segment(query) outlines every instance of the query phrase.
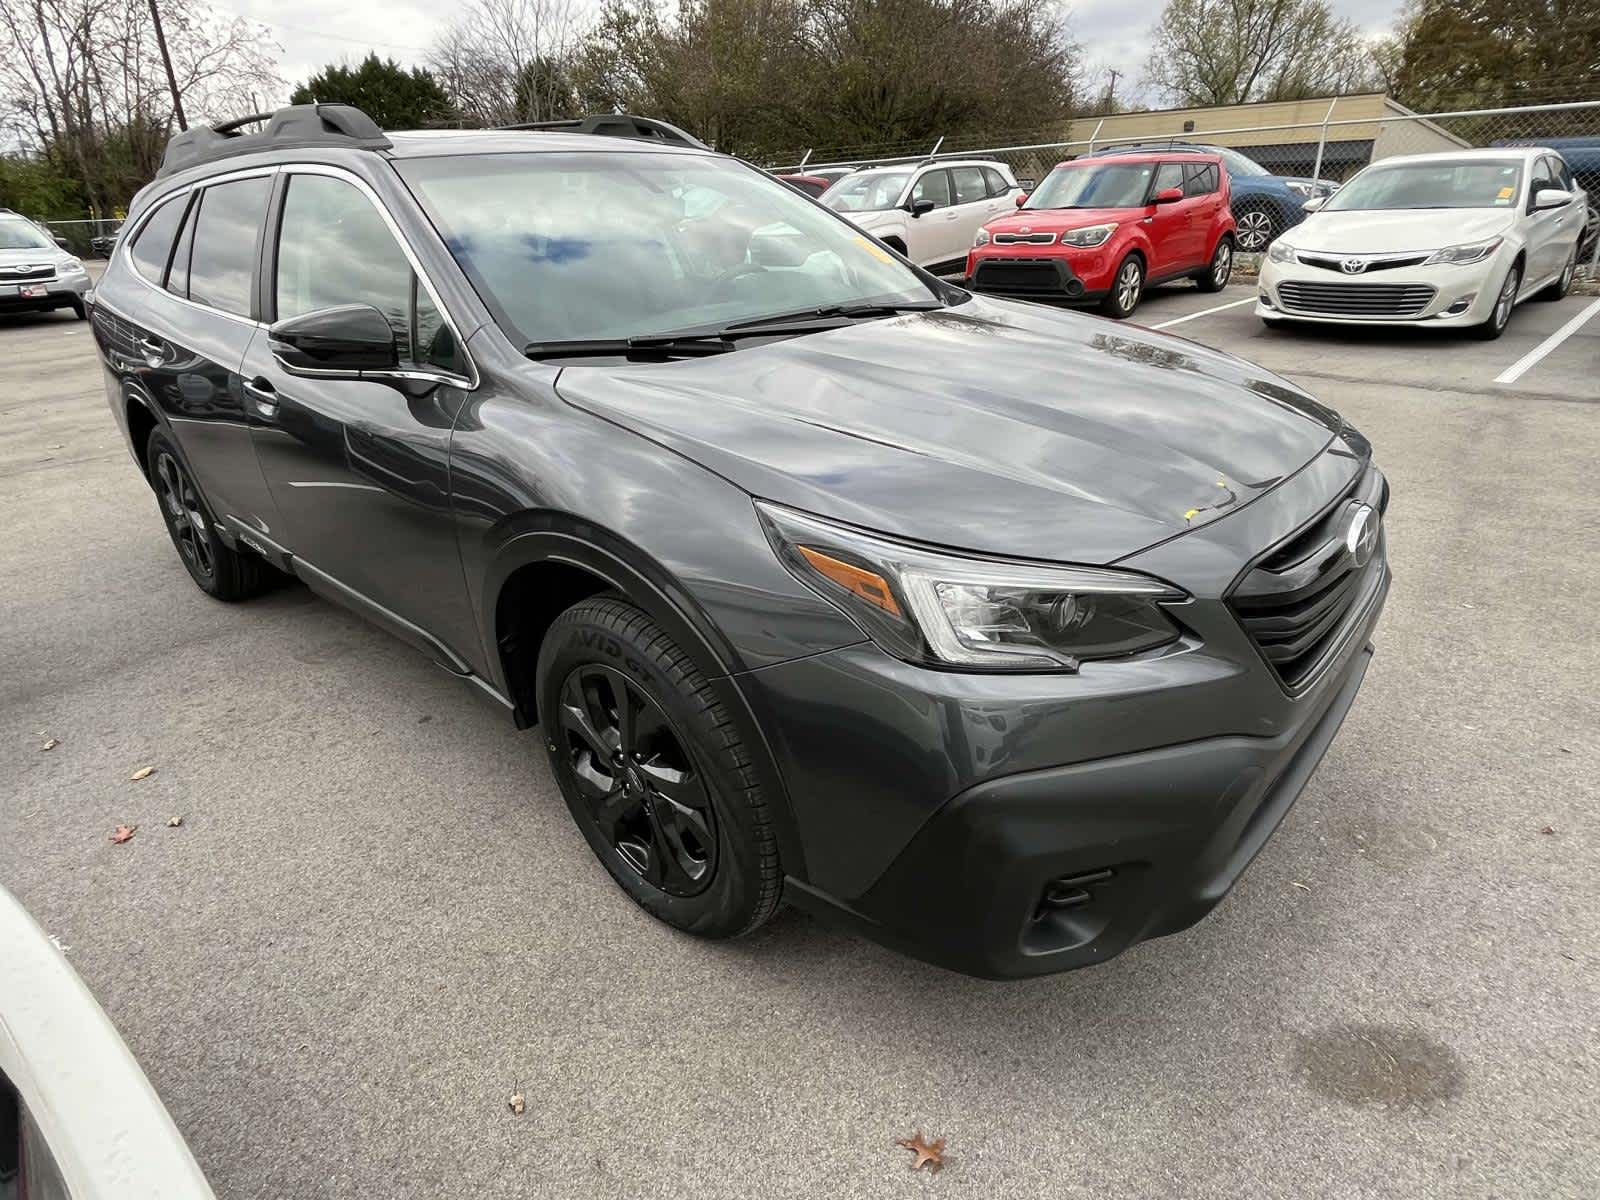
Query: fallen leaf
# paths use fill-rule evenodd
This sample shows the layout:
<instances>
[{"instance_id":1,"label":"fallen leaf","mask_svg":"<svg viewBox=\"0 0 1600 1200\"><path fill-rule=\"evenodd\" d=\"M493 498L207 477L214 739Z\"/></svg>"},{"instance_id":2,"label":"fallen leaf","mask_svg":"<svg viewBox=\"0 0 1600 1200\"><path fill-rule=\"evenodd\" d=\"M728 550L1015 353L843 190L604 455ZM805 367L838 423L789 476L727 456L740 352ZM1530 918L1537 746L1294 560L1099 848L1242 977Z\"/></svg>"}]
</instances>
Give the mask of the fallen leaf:
<instances>
[{"instance_id":1,"label":"fallen leaf","mask_svg":"<svg viewBox=\"0 0 1600 1200\"><path fill-rule=\"evenodd\" d=\"M1538 831L1543 835L1553 835L1557 832L1553 826L1548 825L1542 828Z\"/></svg>"},{"instance_id":2,"label":"fallen leaf","mask_svg":"<svg viewBox=\"0 0 1600 1200\"><path fill-rule=\"evenodd\" d=\"M509 1100L508 1105L511 1112L516 1115L522 1115L525 1110L525 1098L522 1093L517 1092L512 1094Z\"/></svg>"},{"instance_id":3,"label":"fallen leaf","mask_svg":"<svg viewBox=\"0 0 1600 1200\"><path fill-rule=\"evenodd\" d=\"M170 816L167 822L168 827L176 828L182 826L184 818L181 814Z\"/></svg>"},{"instance_id":4,"label":"fallen leaf","mask_svg":"<svg viewBox=\"0 0 1600 1200\"><path fill-rule=\"evenodd\" d=\"M130 776L130 781L137 781L145 779L154 773L156 769L154 766L147 765L136 769Z\"/></svg>"},{"instance_id":5,"label":"fallen leaf","mask_svg":"<svg viewBox=\"0 0 1600 1200\"><path fill-rule=\"evenodd\" d=\"M925 1164L930 1165L932 1171L937 1173L944 1164L945 1140L941 1138L931 1143L924 1140L920 1130L911 1138L896 1139L898 1145L914 1152L916 1157L910 1168L915 1171L921 1169Z\"/></svg>"},{"instance_id":6,"label":"fallen leaf","mask_svg":"<svg viewBox=\"0 0 1600 1200\"><path fill-rule=\"evenodd\" d=\"M1312 890L1308 884L1300 881L1291 881L1290 886L1308 892Z\"/></svg>"},{"instance_id":7,"label":"fallen leaf","mask_svg":"<svg viewBox=\"0 0 1600 1200\"><path fill-rule=\"evenodd\" d=\"M43 742L40 747L40 751L48 751L53 749L60 744L59 739L52 737Z\"/></svg>"},{"instance_id":8,"label":"fallen leaf","mask_svg":"<svg viewBox=\"0 0 1600 1200\"><path fill-rule=\"evenodd\" d=\"M109 839L113 844L120 844L125 843L132 839L136 831L137 826L118 825Z\"/></svg>"}]
</instances>

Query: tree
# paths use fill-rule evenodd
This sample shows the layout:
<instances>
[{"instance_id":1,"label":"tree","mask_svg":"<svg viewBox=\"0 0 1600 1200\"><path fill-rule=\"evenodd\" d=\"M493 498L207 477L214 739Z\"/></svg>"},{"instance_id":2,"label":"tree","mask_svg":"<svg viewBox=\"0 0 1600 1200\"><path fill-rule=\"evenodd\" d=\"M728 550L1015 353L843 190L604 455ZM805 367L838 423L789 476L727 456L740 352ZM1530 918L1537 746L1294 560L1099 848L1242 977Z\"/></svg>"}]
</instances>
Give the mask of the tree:
<instances>
[{"instance_id":1,"label":"tree","mask_svg":"<svg viewBox=\"0 0 1600 1200\"><path fill-rule=\"evenodd\" d=\"M1354 24L1334 16L1326 0L1170 0L1153 34L1154 45L1146 67L1147 80L1174 103L1202 106L1231 105L1266 99L1298 99L1310 96L1340 94L1371 86L1376 76L1371 53Z\"/></svg>"},{"instance_id":2,"label":"tree","mask_svg":"<svg viewBox=\"0 0 1600 1200\"><path fill-rule=\"evenodd\" d=\"M1405 104L1434 111L1591 99L1600 70L1600 12L1591 4L1568 3L1564 0L1413 0L1399 24L1391 49L1393 94Z\"/></svg>"},{"instance_id":3,"label":"tree","mask_svg":"<svg viewBox=\"0 0 1600 1200\"><path fill-rule=\"evenodd\" d=\"M345 103L361 108L381 127L391 129L416 129L437 125L450 119L454 113L449 97L431 72L422 68L405 69L393 59L384 60L370 52L358 66L330 65L295 89L289 98L292 104L319 102Z\"/></svg>"},{"instance_id":4,"label":"tree","mask_svg":"<svg viewBox=\"0 0 1600 1200\"><path fill-rule=\"evenodd\" d=\"M35 218L44 218L72 213L81 210L83 201L78 184L49 159L38 155L8 154L0 157L0 207L8 208Z\"/></svg>"},{"instance_id":5,"label":"tree","mask_svg":"<svg viewBox=\"0 0 1600 1200\"><path fill-rule=\"evenodd\" d=\"M570 69L578 54L581 30L575 0L471 0L429 54L428 62L465 124L490 126L567 117L577 114Z\"/></svg>"}]
</instances>

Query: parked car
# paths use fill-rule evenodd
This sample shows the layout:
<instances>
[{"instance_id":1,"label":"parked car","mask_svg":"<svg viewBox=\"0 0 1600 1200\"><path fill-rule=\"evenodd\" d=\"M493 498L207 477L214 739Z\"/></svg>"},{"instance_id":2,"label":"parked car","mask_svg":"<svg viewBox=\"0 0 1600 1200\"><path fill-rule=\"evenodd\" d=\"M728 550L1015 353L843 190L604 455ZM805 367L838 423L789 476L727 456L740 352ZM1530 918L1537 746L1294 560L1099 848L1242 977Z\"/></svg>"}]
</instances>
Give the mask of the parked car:
<instances>
[{"instance_id":1,"label":"parked car","mask_svg":"<svg viewBox=\"0 0 1600 1200\"><path fill-rule=\"evenodd\" d=\"M1499 337L1516 303L1533 295L1556 300L1565 295L1574 277L1585 212L1584 196L1564 185L1564 165L1547 149L1456 151L1392 158L1365 168L1291 233L1271 244L1260 274L1257 313L1269 326L1289 319L1325 322L1414 324L1434 328L1465 328L1486 339Z\"/></svg>"},{"instance_id":2,"label":"parked car","mask_svg":"<svg viewBox=\"0 0 1600 1200\"><path fill-rule=\"evenodd\" d=\"M1023 298L1097 302L1105 314L1120 319L1132 315L1146 286L1180 278L1194 278L1204 291L1221 291L1232 275L1235 224L1229 206L1228 177L1218 156L1154 154L1104 159L1080 159L1059 164L1012 214L995 219L978 231L967 264L968 285L979 291Z\"/></svg>"},{"instance_id":3,"label":"parked car","mask_svg":"<svg viewBox=\"0 0 1600 1200\"><path fill-rule=\"evenodd\" d=\"M386 134L356 109L321 104L280 110L260 134L178 133L95 292L93 325L112 408L189 577L212 598L244 601L282 570L412 643L538 739L577 826L620 889L658 919L702 937L733 936L760 926L785 898L929 960L988 977L1041 974L1101 962L1137 941L1192 925L1226 893L1293 803L1355 699L1389 583L1381 524L1389 493L1366 439L1293 383L1185 340L947 285L762 172L680 136L675 144L552 132ZM764 210L739 261L682 237L685 196L707 212Z\"/></svg>"},{"instance_id":4,"label":"parked car","mask_svg":"<svg viewBox=\"0 0 1600 1200\"><path fill-rule=\"evenodd\" d=\"M85 296L92 284L82 261L65 250L33 221L11 212L0 213L0 313L53 310L70 307L81 320L86 317Z\"/></svg>"},{"instance_id":5,"label":"parked car","mask_svg":"<svg viewBox=\"0 0 1600 1200\"><path fill-rule=\"evenodd\" d=\"M213 1200L213 1193L172 1120L118 1033L58 948L9 892L0 886L0 1197L18 1200Z\"/></svg>"},{"instance_id":6,"label":"parked car","mask_svg":"<svg viewBox=\"0 0 1600 1200\"><path fill-rule=\"evenodd\" d=\"M1532 147L1554 150L1569 173L1560 180L1566 188L1584 191L1586 198L1585 231L1579 247L1580 261L1589 261L1594 254L1596 241L1600 239L1600 210L1595 206L1600 197L1600 136L1554 137L1541 141L1526 139L1503 139L1491 143L1492 147Z\"/></svg>"},{"instance_id":7,"label":"parked car","mask_svg":"<svg viewBox=\"0 0 1600 1200\"><path fill-rule=\"evenodd\" d=\"M837 167L828 167L810 168L805 172L810 175L828 180L830 184L834 183L857 170L858 168L851 166L839 166Z\"/></svg>"},{"instance_id":8,"label":"parked car","mask_svg":"<svg viewBox=\"0 0 1600 1200\"><path fill-rule=\"evenodd\" d=\"M791 173L792 174L776 174L774 177L805 195L817 198L827 191L833 181L823 176Z\"/></svg>"},{"instance_id":9,"label":"parked car","mask_svg":"<svg viewBox=\"0 0 1600 1200\"><path fill-rule=\"evenodd\" d=\"M1342 186L1335 180L1274 175L1250 157L1231 147L1196 143L1152 143L1106 147L1093 152L1096 157L1157 151L1214 154L1222 159L1230 178L1232 211L1236 222L1238 249L1252 253L1263 251L1271 240L1303 219L1306 201L1331 195Z\"/></svg>"},{"instance_id":10,"label":"parked car","mask_svg":"<svg viewBox=\"0 0 1600 1200\"><path fill-rule=\"evenodd\" d=\"M90 238L91 253L101 257L109 258L115 246L121 227L109 233L96 235Z\"/></svg>"},{"instance_id":11,"label":"parked car","mask_svg":"<svg viewBox=\"0 0 1600 1200\"><path fill-rule=\"evenodd\" d=\"M881 167L852 172L828 189L821 202L920 266L940 274L961 270L978 229L991 218L1012 210L1020 190L1010 168L1002 163L983 160L954 160Z\"/></svg>"}]
</instances>

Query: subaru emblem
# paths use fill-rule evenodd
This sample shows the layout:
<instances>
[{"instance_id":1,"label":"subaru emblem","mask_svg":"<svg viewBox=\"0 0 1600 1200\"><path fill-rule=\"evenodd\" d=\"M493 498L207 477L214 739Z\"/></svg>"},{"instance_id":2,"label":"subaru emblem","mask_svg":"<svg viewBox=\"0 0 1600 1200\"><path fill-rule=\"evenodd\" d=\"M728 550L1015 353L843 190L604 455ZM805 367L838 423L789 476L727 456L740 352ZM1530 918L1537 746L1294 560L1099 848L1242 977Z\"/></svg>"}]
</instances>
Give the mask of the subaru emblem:
<instances>
[{"instance_id":1,"label":"subaru emblem","mask_svg":"<svg viewBox=\"0 0 1600 1200\"><path fill-rule=\"evenodd\" d=\"M1371 559L1377 544L1380 530L1380 516L1370 505L1360 504L1353 509L1345 538L1346 548L1357 567L1364 567Z\"/></svg>"}]
</instances>

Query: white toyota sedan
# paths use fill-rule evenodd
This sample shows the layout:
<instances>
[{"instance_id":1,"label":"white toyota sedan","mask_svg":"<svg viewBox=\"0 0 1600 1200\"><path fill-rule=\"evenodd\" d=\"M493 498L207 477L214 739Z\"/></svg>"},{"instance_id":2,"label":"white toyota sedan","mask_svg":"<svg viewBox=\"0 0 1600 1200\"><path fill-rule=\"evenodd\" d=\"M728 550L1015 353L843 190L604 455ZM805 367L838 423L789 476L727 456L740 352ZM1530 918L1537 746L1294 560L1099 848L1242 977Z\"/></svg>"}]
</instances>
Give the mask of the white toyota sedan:
<instances>
[{"instance_id":1,"label":"white toyota sedan","mask_svg":"<svg viewBox=\"0 0 1600 1200\"><path fill-rule=\"evenodd\" d=\"M1260 271L1256 314L1273 327L1289 320L1359 324L1383 323L1469 329L1480 338L1498 338L1517 303L1533 295L1559 300L1571 286L1587 203L1560 154L1546 148L1520 148L1432 154L1385 159L1366 168L1270 245Z\"/></svg>"}]
</instances>

